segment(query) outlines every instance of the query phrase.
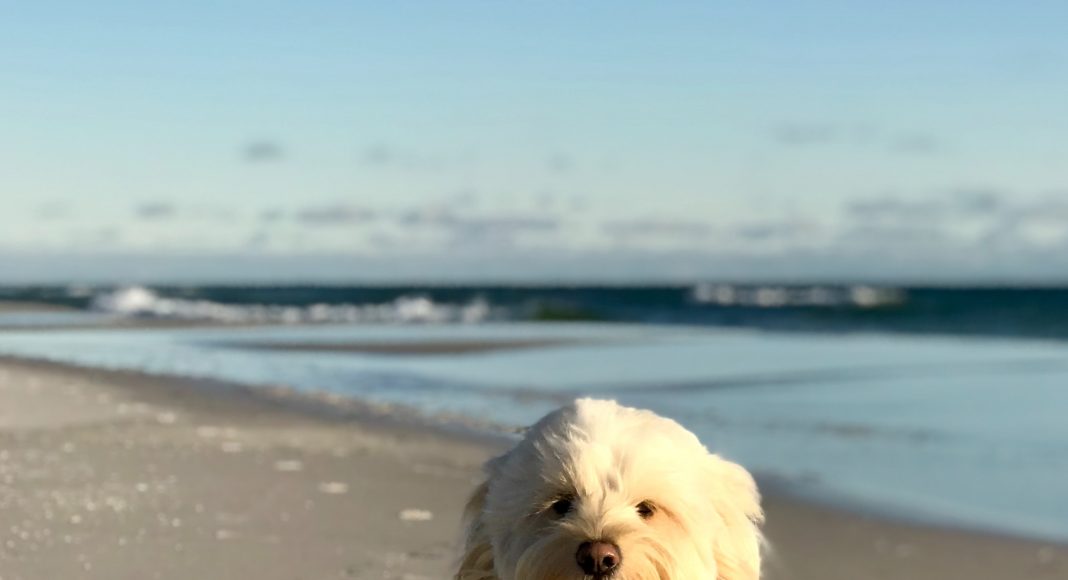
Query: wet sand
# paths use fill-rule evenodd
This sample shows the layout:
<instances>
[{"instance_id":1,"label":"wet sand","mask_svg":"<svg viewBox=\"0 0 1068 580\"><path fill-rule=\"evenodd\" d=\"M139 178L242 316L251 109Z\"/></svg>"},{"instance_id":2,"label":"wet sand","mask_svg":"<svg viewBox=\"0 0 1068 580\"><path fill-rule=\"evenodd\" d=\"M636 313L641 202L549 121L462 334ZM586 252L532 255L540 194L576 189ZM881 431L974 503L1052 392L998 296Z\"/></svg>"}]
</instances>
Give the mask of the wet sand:
<instances>
[{"instance_id":1,"label":"wet sand","mask_svg":"<svg viewBox=\"0 0 1068 580\"><path fill-rule=\"evenodd\" d=\"M0 313L20 313L43 312L72 312L76 309L62 305L49 303L20 301L4 300L0 300Z\"/></svg>"},{"instance_id":2,"label":"wet sand","mask_svg":"<svg viewBox=\"0 0 1068 580\"><path fill-rule=\"evenodd\" d=\"M502 340L471 340L376 342L317 343L301 342L276 342L242 343L240 348L305 352L323 352L389 355L460 355L512 350L534 349L576 344L578 342L559 339Z\"/></svg>"},{"instance_id":3,"label":"wet sand","mask_svg":"<svg viewBox=\"0 0 1068 580\"><path fill-rule=\"evenodd\" d=\"M297 397L283 390L253 390L224 385L0 358L0 578L7 580L69 579L213 579L448 578L455 551L461 505L479 475L479 464L502 446L502 442L453 430L429 428L376 407ZM774 547L766 577L779 580L940 579L1068 579L1068 548L1045 543L888 522L812 505L775 495L767 498L768 534Z\"/></svg>"}]
</instances>

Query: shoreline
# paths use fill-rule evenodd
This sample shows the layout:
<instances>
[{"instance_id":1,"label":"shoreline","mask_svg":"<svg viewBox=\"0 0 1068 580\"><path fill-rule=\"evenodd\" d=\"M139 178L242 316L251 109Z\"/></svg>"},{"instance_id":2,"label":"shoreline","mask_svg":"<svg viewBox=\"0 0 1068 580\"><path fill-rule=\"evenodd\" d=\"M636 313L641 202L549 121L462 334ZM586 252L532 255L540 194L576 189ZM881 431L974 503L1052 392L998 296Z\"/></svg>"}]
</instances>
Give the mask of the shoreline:
<instances>
[{"instance_id":1,"label":"shoreline","mask_svg":"<svg viewBox=\"0 0 1068 580\"><path fill-rule=\"evenodd\" d=\"M47 445L93 447L105 431L133 444L128 454L89 449L78 461L121 466L120 472L138 469L130 457L149 444L157 468L172 459L178 482L212 479L211 466L236 471L221 490L200 490L210 499L192 503L191 522L205 517L195 509L223 496L232 503L246 480L272 482L284 475L293 480L310 471L287 472L285 468L325 463L337 474L317 482L303 481L303 488L273 483L276 495L290 497L292 513L305 502L342 497L349 503L332 506L331 518L305 522L305 541L287 536L285 521L256 522L285 544L322 543L322 526L332 527L340 551L318 563L322 577L369 577L372 568L389 577L445 578L459 533L459 515L466 495L477 481L481 462L507 445L505 435L491 435L445 417L427 418L408 410L277 389L85 367L32 359L0 357L0 441L9 455ZM1051 542L894 520L805 500L762 478L768 521L766 531L774 551L766 570L772 579L941 578L1059 578L1068 573L1068 546ZM26 578L63 577L72 551L56 546L47 561L28 553L13 561L4 541L22 542L24 529L10 541L0 532L0 567ZM368 522L347 529L333 510L345 513L365 498L415 511L402 518L403 511L383 512ZM20 384L81 385L87 399L106 402L84 407L62 395L42 393L41 385L20 394ZM213 531L204 527L180 543L230 544L217 536L242 533L225 527ZM124 562L103 550L91 568L120 575ZM233 568L245 565L237 561L265 548L254 541L231 556L219 556ZM423 546L412 548L399 538L414 528L422 531ZM282 578L286 567L277 563L275 572L247 571L247 577ZM188 577L188 567L179 566L159 578ZM329 442L329 453L307 443L312 440ZM89 477L82 484L88 490L103 484ZM218 569L206 568L200 576L218 575ZM339 566L354 574L333 576ZM17 418L1 409L19 407ZM35 411L34 396L47 399ZM0 515L8 509L0 492ZM343 560L356 558L361 563L341 565ZM434 508L418 507L430 499ZM416 521L429 511L430 521Z\"/></svg>"},{"instance_id":2,"label":"shoreline","mask_svg":"<svg viewBox=\"0 0 1068 580\"><path fill-rule=\"evenodd\" d=\"M291 352L336 353L388 355L397 356L412 355L431 356L477 354L501 351L528 350L582 344L580 341L561 339L542 339L508 340L495 340L407 341L403 342L375 341L325 342L244 342L238 348L257 350L273 350Z\"/></svg>"}]
</instances>

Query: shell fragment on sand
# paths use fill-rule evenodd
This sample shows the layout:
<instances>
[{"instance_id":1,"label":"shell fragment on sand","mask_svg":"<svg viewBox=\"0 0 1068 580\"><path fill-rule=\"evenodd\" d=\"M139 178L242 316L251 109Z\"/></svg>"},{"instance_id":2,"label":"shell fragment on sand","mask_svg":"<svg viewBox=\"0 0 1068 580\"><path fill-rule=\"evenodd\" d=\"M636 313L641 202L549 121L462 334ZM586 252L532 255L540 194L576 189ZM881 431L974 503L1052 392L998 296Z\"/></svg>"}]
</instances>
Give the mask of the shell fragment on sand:
<instances>
[{"instance_id":1,"label":"shell fragment on sand","mask_svg":"<svg viewBox=\"0 0 1068 580\"><path fill-rule=\"evenodd\" d=\"M400 520L404 521L423 522L433 520L433 514L431 511L422 509L408 508L399 512L398 516Z\"/></svg>"},{"instance_id":2,"label":"shell fragment on sand","mask_svg":"<svg viewBox=\"0 0 1068 580\"><path fill-rule=\"evenodd\" d=\"M348 484L341 482L323 482L318 485L319 491L325 494L338 495L347 493L349 488Z\"/></svg>"}]
</instances>

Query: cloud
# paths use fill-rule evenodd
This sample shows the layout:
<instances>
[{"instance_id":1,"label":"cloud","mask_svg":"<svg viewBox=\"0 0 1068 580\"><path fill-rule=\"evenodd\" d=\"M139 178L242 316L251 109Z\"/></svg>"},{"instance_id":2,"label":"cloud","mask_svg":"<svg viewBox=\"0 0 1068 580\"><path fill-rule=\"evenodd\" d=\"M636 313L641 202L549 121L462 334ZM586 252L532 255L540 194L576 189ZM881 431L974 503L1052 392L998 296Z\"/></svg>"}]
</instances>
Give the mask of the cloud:
<instances>
[{"instance_id":1,"label":"cloud","mask_svg":"<svg viewBox=\"0 0 1068 580\"><path fill-rule=\"evenodd\" d=\"M1001 210L1008 205L1006 193L993 189L960 189L952 193L953 201L956 208L961 211L972 214L995 213Z\"/></svg>"},{"instance_id":2,"label":"cloud","mask_svg":"<svg viewBox=\"0 0 1068 580\"><path fill-rule=\"evenodd\" d=\"M686 283L703 280L737 280L800 283L838 281L905 283L982 283L998 281L1065 283L1068 263L1066 248L1000 252L995 255L979 253L970 248L950 247L932 252L896 251L867 247L833 247L817 251L794 249L776 253L726 252L711 248L679 251L651 250L570 251L557 248L522 248L487 245L421 251L402 244L396 251L367 253L277 253L248 249L232 253L210 254L87 252L78 253L16 252L0 250L0 281L7 283L134 282L258 283L357 282L407 283L458 282L572 283L655 282Z\"/></svg>"},{"instance_id":3,"label":"cloud","mask_svg":"<svg viewBox=\"0 0 1068 580\"><path fill-rule=\"evenodd\" d=\"M396 148L383 143L369 145L363 152L362 159L364 166L379 168L393 168L408 171L437 171L443 169L446 164L446 160L438 156L428 155Z\"/></svg>"},{"instance_id":4,"label":"cloud","mask_svg":"<svg viewBox=\"0 0 1068 580\"><path fill-rule=\"evenodd\" d=\"M122 237L122 232L116 227L103 227L93 232L92 237L96 243L105 244L111 244L120 241Z\"/></svg>"},{"instance_id":5,"label":"cloud","mask_svg":"<svg viewBox=\"0 0 1068 580\"><path fill-rule=\"evenodd\" d=\"M70 206L66 203L58 201L52 201L41 205L37 209L35 213L36 217L41 220L57 220L66 218L70 216Z\"/></svg>"},{"instance_id":6,"label":"cloud","mask_svg":"<svg viewBox=\"0 0 1068 580\"><path fill-rule=\"evenodd\" d=\"M921 134L917 133L897 136L892 138L889 143L889 148L893 151L908 154L928 154L936 152L941 149L941 145L939 141L931 135Z\"/></svg>"},{"instance_id":7,"label":"cloud","mask_svg":"<svg viewBox=\"0 0 1068 580\"><path fill-rule=\"evenodd\" d=\"M267 209L261 211L258 216L260 221L266 223L273 223L282 219L285 215L282 210L275 208Z\"/></svg>"},{"instance_id":8,"label":"cloud","mask_svg":"<svg viewBox=\"0 0 1068 580\"><path fill-rule=\"evenodd\" d=\"M464 203L454 198L444 202L440 201L422 206L404 209L395 214L395 225L407 232L407 236L428 236L450 245L468 246L475 244L509 246L519 243L523 237L536 236L541 239L559 232L564 226L562 218L552 211L527 211L497 212L479 209L475 203Z\"/></svg>"},{"instance_id":9,"label":"cloud","mask_svg":"<svg viewBox=\"0 0 1068 580\"><path fill-rule=\"evenodd\" d=\"M466 190L454 195L419 206L395 208L373 208L341 203L307 206L289 215L299 225L319 227L373 224L380 226L376 231L377 239L394 238L403 230L403 237L417 244L420 240L437 239L439 243L463 243L492 240L496 243L511 243L515 237L524 234L555 232L560 226L560 219L550 212L505 212L479 211L476 195ZM260 223L269 224L285 218L285 214L277 209L259 215Z\"/></svg>"},{"instance_id":10,"label":"cloud","mask_svg":"<svg viewBox=\"0 0 1068 580\"><path fill-rule=\"evenodd\" d=\"M546 214L462 214L451 209L438 207L406 210L398 216L398 223L403 227L428 230L435 230L448 236L450 243L459 244L492 240L498 243L512 244L520 234L541 234L555 232L562 225L558 217Z\"/></svg>"},{"instance_id":11,"label":"cloud","mask_svg":"<svg viewBox=\"0 0 1068 580\"><path fill-rule=\"evenodd\" d=\"M888 195L880 197L862 199L848 202L846 206L846 212L853 218L861 221L934 220L941 219L948 206L941 200L911 200Z\"/></svg>"},{"instance_id":12,"label":"cloud","mask_svg":"<svg viewBox=\"0 0 1068 580\"><path fill-rule=\"evenodd\" d=\"M546 166L551 172L559 174L564 174L572 172L575 169L576 165L574 158L568 154L558 152L550 155L546 161Z\"/></svg>"},{"instance_id":13,"label":"cloud","mask_svg":"<svg viewBox=\"0 0 1068 580\"><path fill-rule=\"evenodd\" d=\"M84 229L77 229L70 232L70 242L81 248L91 247L112 246L121 241L122 237L122 233L119 228L112 226L105 226L103 227Z\"/></svg>"},{"instance_id":14,"label":"cloud","mask_svg":"<svg viewBox=\"0 0 1068 580\"><path fill-rule=\"evenodd\" d=\"M279 144L273 141L266 140L252 141L243 147L242 156L245 161L254 163L275 162L283 159L285 155L283 147Z\"/></svg>"},{"instance_id":15,"label":"cloud","mask_svg":"<svg viewBox=\"0 0 1068 580\"><path fill-rule=\"evenodd\" d=\"M251 250L261 250L271 245L272 239L270 232L261 229L254 232L246 239L245 246Z\"/></svg>"},{"instance_id":16,"label":"cloud","mask_svg":"<svg viewBox=\"0 0 1068 580\"><path fill-rule=\"evenodd\" d=\"M297 211L294 218L303 225L327 226L338 226L364 224L374 221L378 217L377 212L372 209L339 203L337 204L306 207Z\"/></svg>"},{"instance_id":17,"label":"cloud","mask_svg":"<svg viewBox=\"0 0 1068 580\"><path fill-rule=\"evenodd\" d=\"M184 205L180 206L170 202L161 200L140 203L133 208L133 213L138 219L148 222L159 222L180 219L184 222L220 222L230 224L242 218L242 212L232 207L212 205Z\"/></svg>"},{"instance_id":18,"label":"cloud","mask_svg":"<svg viewBox=\"0 0 1068 580\"><path fill-rule=\"evenodd\" d=\"M892 225L864 225L848 226L837 233L834 243L845 251L896 254L900 248L906 248L912 251L919 249L936 252L958 243L946 230L936 225L926 224L896 224Z\"/></svg>"},{"instance_id":19,"label":"cloud","mask_svg":"<svg viewBox=\"0 0 1068 580\"><path fill-rule=\"evenodd\" d=\"M601 229L604 233L612 237L629 239L642 238L700 238L712 234L715 230L714 226L704 222L683 220L642 218L640 219L613 221L602 223Z\"/></svg>"},{"instance_id":20,"label":"cloud","mask_svg":"<svg viewBox=\"0 0 1068 580\"><path fill-rule=\"evenodd\" d=\"M801 221L768 221L766 222L754 222L732 228L731 234L736 237L749 242L794 241L801 236L816 234L821 229L813 224Z\"/></svg>"},{"instance_id":21,"label":"cloud","mask_svg":"<svg viewBox=\"0 0 1068 580\"><path fill-rule=\"evenodd\" d=\"M773 127L771 133L773 140L780 145L792 147L845 146L881 149L890 152L908 154L928 154L940 151L943 147L940 141L935 136L921 132L899 133L881 130L879 128L864 124L818 123L807 123L785 122Z\"/></svg>"},{"instance_id":22,"label":"cloud","mask_svg":"<svg viewBox=\"0 0 1068 580\"><path fill-rule=\"evenodd\" d=\"M134 212L137 217L143 220L150 221L158 221L167 220L175 217L177 213L177 208L172 204L167 202L157 201L142 203L134 208Z\"/></svg>"},{"instance_id":23,"label":"cloud","mask_svg":"<svg viewBox=\"0 0 1068 580\"><path fill-rule=\"evenodd\" d=\"M386 233L378 232L374 232L367 236L366 240L369 245L377 250L391 250L402 246L403 240L395 236Z\"/></svg>"},{"instance_id":24,"label":"cloud","mask_svg":"<svg viewBox=\"0 0 1068 580\"><path fill-rule=\"evenodd\" d=\"M721 250L741 251L749 249L763 251L795 247L805 247L820 243L828 237L825 228L817 223L796 219L717 223L695 220L664 218L638 218L605 222L600 225L600 231L613 243L631 250L640 249L662 249L675 248L681 250L700 247L714 247Z\"/></svg>"},{"instance_id":25,"label":"cloud","mask_svg":"<svg viewBox=\"0 0 1068 580\"><path fill-rule=\"evenodd\" d=\"M241 213L237 210L231 207L213 206L192 206L194 207L182 208L180 213L184 218L199 221L212 221L229 223L233 222L241 217Z\"/></svg>"},{"instance_id":26,"label":"cloud","mask_svg":"<svg viewBox=\"0 0 1068 580\"><path fill-rule=\"evenodd\" d=\"M117 232L83 232L78 241L70 237L68 250L27 262L10 251L8 263L38 265L20 276L119 279L129 276L154 280L336 280L362 268L383 280L670 281L702 279L909 281L913 282L1064 279L1068 270L1068 194L1022 197L994 188L972 187L925 196L887 195L856 199L842 205L841 214L810 221L805 217L716 223L682 217L642 217L590 223L557 209L496 211L485 205L464 205L445 198L421 206L368 208L342 202L311 205L288 211L249 212L241 227L235 227L221 246L180 242L155 253L136 229L121 240ZM178 215L187 220L198 214L192 209L156 202L148 215ZM133 251L125 261L114 249ZM66 272L53 265L70 264ZM343 230L349 224L368 226Z\"/></svg>"},{"instance_id":27,"label":"cloud","mask_svg":"<svg viewBox=\"0 0 1068 580\"><path fill-rule=\"evenodd\" d=\"M1018 204L1002 208L1003 212L1008 214L1012 219L1026 221L1059 222L1068 223L1068 192L1047 195L1042 198L1026 203Z\"/></svg>"},{"instance_id":28,"label":"cloud","mask_svg":"<svg viewBox=\"0 0 1068 580\"><path fill-rule=\"evenodd\" d=\"M911 248L912 253L935 253L958 249L964 254L970 253L973 261L981 255L997 256L1028 255L1042 249L1061 248L1068 249L1068 195L1051 195L1037 198L1016 196L991 188L957 190L922 198L906 198L887 196L854 201L845 206L847 225L839 238L841 243L849 245L864 245L872 250L889 252L901 248Z\"/></svg>"},{"instance_id":29,"label":"cloud","mask_svg":"<svg viewBox=\"0 0 1068 580\"><path fill-rule=\"evenodd\" d=\"M365 149L363 156L363 160L367 165L382 166L392 163L395 159L395 154L390 148L383 144L375 144Z\"/></svg>"},{"instance_id":30,"label":"cloud","mask_svg":"<svg viewBox=\"0 0 1068 580\"><path fill-rule=\"evenodd\" d=\"M423 227L427 226L436 227L450 227L459 221L459 218L454 210L442 205L430 205L425 207L414 208L403 210L397 215L397 220L400 225L408 227Z\"/></svg>"},{"instance_id":31,"label":"cloud","mask_svg":"<svg viewBox=\"0 0 1068 580\"><path fill-rule=\"evenodd\" d=\"M495 237L510 237L516 234L527 232L549 232L556 231L560 226L560 221L557 217L537 215L495 215L497 216L476 217L460 219L449 226L456 235L466 238Z\"/></svg>"},{"instance_id":32,"label":"cloud","mask_svg":"<svg viewBox=\"0 0 1068 580\"><path fill-rule=\"evenodd\" d=\"M908 198L892 195L864 198L848 202L845 207L848 215L855 220L868 221L921 221L926 222L981 217L990 217L1013 209L1008 201L1009 196L1004 192L994 189L961 189L922 198Z\"/></svg>"},{"instance_id":33,"label":"cloud","mask_svg":"<svg viewBox=\"0 0 1068 580\"><path fill-rule=\"evenodd\" d=\"M660 280L710 277L819 279L908 279L922 281L978 279L983 276L1068 277L1055 264L1068 264L1068 191L1028 195L985 185L916 194L889 193L851 199L829 214L774 211L741 220L711 214L683 213L650 216L637 213L611 220L596 219L543 196L497 202L488 197L477 203L469 193L438 197L416 205L363 206L358 198L326 200L292 207L266 205L233 213L156 200L133 207L142 223L109 222L133 228L123 233L71 229L81 222L61 223L52 246L30 246L15 236L4 242L24 252L52 249L58 254L94 256L120 250L171 258L185 252L196 269L227 252L260 258L265 269L274 263L284 270L262 272L265 277L331 276L326 264L374 264L388 278L478 279L483 278ZM337 258L323 257L320 270L302 267L297 257L313 259L334 251ZM223 229L215 219L217 213L235 222ZM109 267L139 275L116 259ZM285 254L293 260L267 260ZM217 263L240 264L239 258ZM177 277L193 275L174 269Z\"/></svg>"},{"instance_id":34,"label":"cloud","mask_svg":"<svg viewBox=\"0 0 1068 580\"><path fill-rule=\"evenodd\" d=\"M829 124L815 124L783 123L774 127L772 131L773 137L780 144L791 146L804 146L836 142L840 137L840 127Z\"/></svg>"}]
</instances>

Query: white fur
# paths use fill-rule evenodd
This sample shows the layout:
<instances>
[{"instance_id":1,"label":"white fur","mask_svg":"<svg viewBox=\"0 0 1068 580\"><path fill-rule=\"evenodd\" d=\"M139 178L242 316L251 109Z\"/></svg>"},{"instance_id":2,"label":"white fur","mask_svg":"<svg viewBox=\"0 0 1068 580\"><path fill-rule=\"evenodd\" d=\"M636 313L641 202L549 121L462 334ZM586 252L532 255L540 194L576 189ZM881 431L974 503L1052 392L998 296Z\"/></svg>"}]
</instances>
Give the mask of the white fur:
<instances>
[{"instance_id":1,"label":"white fur","mask_svg":"<svg viewBox=\"0 0 1068 580\"><path fill-rule=\"evenodd\" d=\"M581 580L586 577L574 558L581 542L606 541L618 545L623 559L611 580L758 580L762 539L758 528L764 519L755 482L745 469L708 452L697 437L673 421L647 411L624 407L612 401L581 399L541 419L512 450L486 463L487 480L475 491L466 508L467 543L455 580ZM551 506L561 497L572 498L572 510L560 516ZM643 501L656 506L651 517L643 518L636 506Z\"/></svg>"}]
</instances>

